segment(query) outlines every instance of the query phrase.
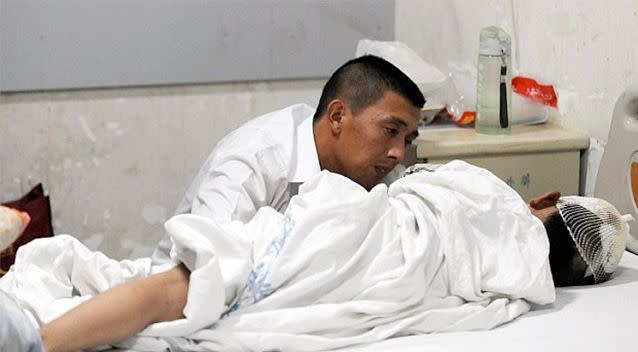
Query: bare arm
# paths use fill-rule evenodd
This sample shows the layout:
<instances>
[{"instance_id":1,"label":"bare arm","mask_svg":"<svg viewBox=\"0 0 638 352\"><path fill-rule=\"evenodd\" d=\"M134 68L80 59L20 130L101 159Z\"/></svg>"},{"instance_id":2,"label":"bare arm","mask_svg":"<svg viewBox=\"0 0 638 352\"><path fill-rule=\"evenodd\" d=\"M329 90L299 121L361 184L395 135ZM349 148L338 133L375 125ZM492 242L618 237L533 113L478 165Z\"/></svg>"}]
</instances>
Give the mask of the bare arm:
<instances>
[{"instance_id":1,"label":"bare arm","mask_svg":"<svg viewBox=\"0 0 638 352\"><path fill-rule=\"evenodd\" d=\"M189 278L189 271L182 264L168 271L150 276L146 278L121 285L98 295L82 304L48 324L43 326L40 331L45 352L74 351L120 341L141 331L148 325L155 322L175 320L183 317L183 309L186 303Z\"/></svg>"}]
</instances>

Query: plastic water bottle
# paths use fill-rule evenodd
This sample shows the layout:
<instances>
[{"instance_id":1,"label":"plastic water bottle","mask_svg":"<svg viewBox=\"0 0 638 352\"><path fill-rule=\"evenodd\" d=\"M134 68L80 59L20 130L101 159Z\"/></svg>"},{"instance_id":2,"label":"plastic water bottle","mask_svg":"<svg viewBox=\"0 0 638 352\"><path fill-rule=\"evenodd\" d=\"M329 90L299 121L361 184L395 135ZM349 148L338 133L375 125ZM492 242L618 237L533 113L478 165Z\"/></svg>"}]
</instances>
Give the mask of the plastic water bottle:
<instances>
[{"instance_id":1,"label":"plastic water bottle","mask_svg":"<svg viewBox=\"0 0 638 352\"><path fill-rule=\"evenodd\" d=\"M476 118L476 129L477 133L494 134L505 134L510 132L511 119L510 115L511 111L511 40L509 35L500 28L493 26L481 29L478 62Z\"/></svg>"}]
</instances>

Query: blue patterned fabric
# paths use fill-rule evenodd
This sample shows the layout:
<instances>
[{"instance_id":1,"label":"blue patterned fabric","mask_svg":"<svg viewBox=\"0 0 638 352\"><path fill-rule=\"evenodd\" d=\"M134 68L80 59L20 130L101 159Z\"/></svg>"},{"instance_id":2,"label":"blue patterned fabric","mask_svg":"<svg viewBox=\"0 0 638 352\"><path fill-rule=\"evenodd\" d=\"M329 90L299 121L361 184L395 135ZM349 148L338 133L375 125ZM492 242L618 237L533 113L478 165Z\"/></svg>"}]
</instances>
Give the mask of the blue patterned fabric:
<instances>
[{"instance_id":1,"label":"blue patterned fabric","mask_svg":"<svg viewBox=\"0 0 638 352\"><path fill-rule=\"evenodd\" d=\"M267 280L270 268L275 260L279 255L291 233L294 227L294 221L287 212L282 221L282 228L281 232L271 243L261 258L255 263L248 279L248 281L243 291L229 308L222 316L227 316L244 305L249 305L257 302L271 294L274 290L271 284Z\"/></svg>"},{"instance_id":2,"label":"blue patterned fabric","mask_svg":"<svg viewBox=\"0 0 638 352\"><path fill-rule=\"evenodd\" d=\"M15 301L7 295L0 289L0 351L7 352L42 352L43 349L38 331Z\"/></svg>"}]
</instances>

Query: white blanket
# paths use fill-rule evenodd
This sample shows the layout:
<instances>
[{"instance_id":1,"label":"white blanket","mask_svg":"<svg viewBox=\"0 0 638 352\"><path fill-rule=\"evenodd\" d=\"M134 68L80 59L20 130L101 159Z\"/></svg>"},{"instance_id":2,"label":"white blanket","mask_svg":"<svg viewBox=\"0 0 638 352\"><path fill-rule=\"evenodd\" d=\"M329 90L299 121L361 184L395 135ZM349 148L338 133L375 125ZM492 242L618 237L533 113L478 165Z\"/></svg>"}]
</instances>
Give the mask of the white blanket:
<instances>
[{"instance_id":1,"label":"white blanket","mask_svg":"<svg viewBox=\"0 0 638 352\"><path fill-rule=\"evenodd\" d=\"M159 349L171 346L190 351L217 350L275 350L308 351L331 349L353 344L378 341L395 335L493 328L530 310L529 302L544 304L553 302L555 295L548 262L548 243L542 223L532 215L518 195L498 178L485 170L457 161L439 168L436 172L413 174L397 181L388 188L381 184L369 192L342 176L324 172L302 186L283 215L270 208L262 208L250 223L217 224L205 218L192 215L180 215L169 220L165 225L174 243L171 255L191 270L187 304L184 310L185 319L152 325L135 337L119 345L141 351ZM10 293L40 323L47 322L96 293L126 281L146 276L163 268L152 268L148 259L117 262L86 248L70 236L57 236L51 239L38 240L22 248L12 269L0 282L0 288Z\"/></svg>"}]
</instances>

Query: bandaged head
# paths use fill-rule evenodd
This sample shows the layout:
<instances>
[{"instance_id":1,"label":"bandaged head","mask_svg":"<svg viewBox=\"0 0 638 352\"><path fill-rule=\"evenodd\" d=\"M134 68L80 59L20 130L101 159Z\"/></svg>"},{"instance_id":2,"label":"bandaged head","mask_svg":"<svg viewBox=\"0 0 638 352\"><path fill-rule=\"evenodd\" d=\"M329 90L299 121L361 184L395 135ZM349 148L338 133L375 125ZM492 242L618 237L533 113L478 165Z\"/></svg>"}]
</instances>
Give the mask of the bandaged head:
<instances>
[{"instance_id":1,"label":"bandaged head","mask_svg":"<svg viewBox=\"0 0 638 352\"><path fill-rule=\"evenodd\" d=\"M625 249L625 242L629 232L629 226L627 222L633 218L629 215L621 215L615 207L602 199L572 196L567 196L559 199L556 205L572 239L576 245L579 253L588 266L585 277L593 276L593 283L600 283L608 280L615 270Z\"/></svg>"}]
</instances>

